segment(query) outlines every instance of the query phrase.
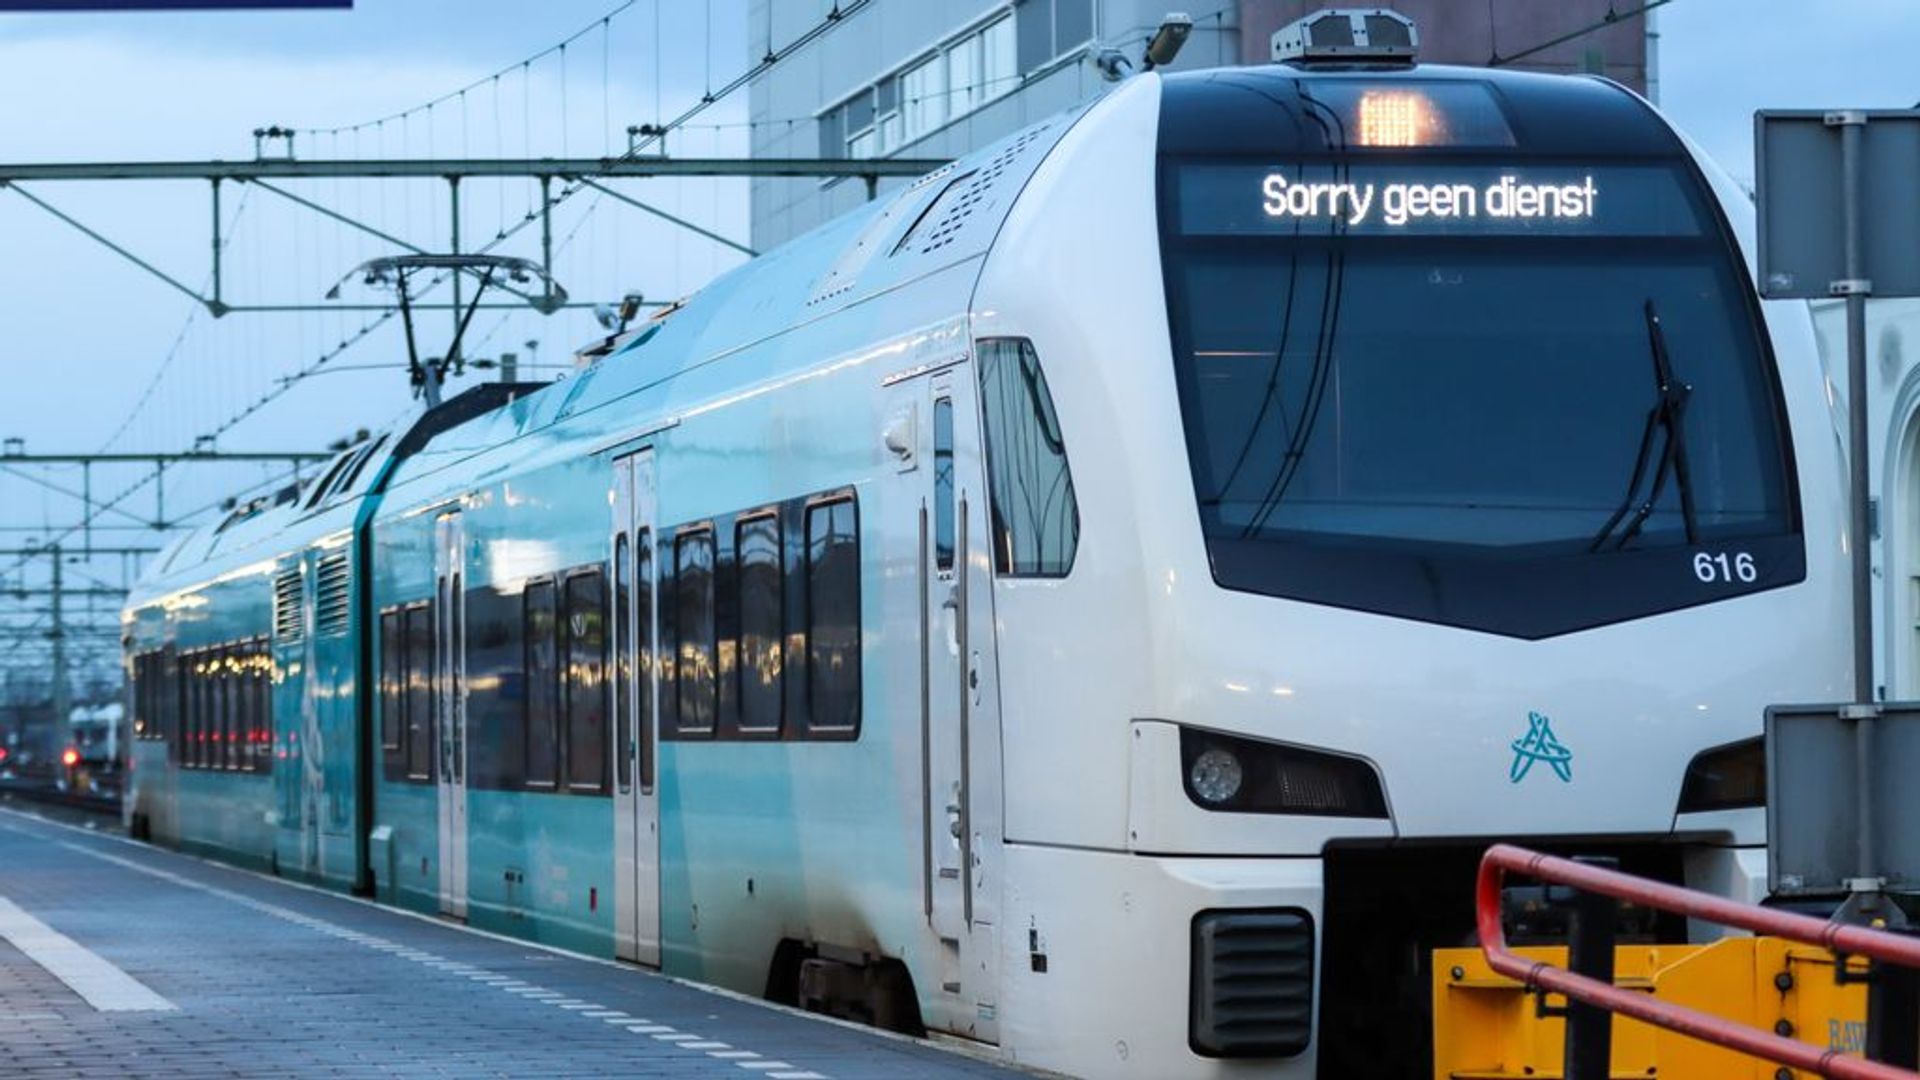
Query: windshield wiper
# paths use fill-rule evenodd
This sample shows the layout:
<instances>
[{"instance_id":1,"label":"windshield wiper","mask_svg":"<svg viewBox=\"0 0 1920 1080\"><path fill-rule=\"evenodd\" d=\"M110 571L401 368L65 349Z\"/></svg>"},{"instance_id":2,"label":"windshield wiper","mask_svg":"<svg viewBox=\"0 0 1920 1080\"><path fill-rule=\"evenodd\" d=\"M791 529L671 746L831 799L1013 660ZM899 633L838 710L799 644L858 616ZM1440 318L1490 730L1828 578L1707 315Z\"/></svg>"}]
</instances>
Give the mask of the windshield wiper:
<instances>
[{"instance_id":1,"label":"windshield wiper","mask_svg":"<svg viewBox=\"0 0 1920 1080\"><path fill-rule=\"evenodd\" d=\"M1672 475L1680 497L1683 521L1688 545L1698 544L1698 531L1684 430L1685 409L1693 388L1675 377L1658 313L1651 297L1645 301L1644 310L1657 397L1654 405L1648 412L1632 475L1623 500L1592 540L1590 552L1599 552L1630 512L1634 518L1621 533L1613 549L1621 549L1638 535L1662 496L1668 475ZM1634 506L1650 465L1653 441L1657 429L1663 434L1661 456L1645 499Z\"/></svg>"}]
</instances>

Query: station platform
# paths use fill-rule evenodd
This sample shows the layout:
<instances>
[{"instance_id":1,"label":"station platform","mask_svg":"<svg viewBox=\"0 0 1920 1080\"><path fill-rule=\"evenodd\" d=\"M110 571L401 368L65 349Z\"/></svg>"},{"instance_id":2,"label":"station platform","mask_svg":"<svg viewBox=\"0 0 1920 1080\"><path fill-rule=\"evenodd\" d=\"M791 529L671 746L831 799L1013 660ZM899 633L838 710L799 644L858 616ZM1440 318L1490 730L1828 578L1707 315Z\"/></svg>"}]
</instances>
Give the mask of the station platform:
<instances>
[{"instance_id":1,"label":"station platform","mask_svg":"<svg viewBox=\"0 0 1920 1080\"><path fill-rule=\"evenodd\" d=\"M564 954L252 874L19 812L0 809L0 1074L11 1077L406 1076L626 1076L791 1080L999 1077L1027 1074L945 1049L701 988L630 967Z\"/></svg>"}]
</instances>

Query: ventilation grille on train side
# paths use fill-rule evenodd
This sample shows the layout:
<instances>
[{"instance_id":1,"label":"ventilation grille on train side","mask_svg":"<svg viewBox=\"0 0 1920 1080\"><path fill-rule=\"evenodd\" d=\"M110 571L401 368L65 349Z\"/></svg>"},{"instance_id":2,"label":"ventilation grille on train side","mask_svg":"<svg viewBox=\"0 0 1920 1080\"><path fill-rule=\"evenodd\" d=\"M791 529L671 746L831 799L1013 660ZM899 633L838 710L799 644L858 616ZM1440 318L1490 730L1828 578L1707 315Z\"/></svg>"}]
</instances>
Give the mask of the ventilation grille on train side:
<instances>
[{"instance_id":1,"label":"ventilation grille on train side","mask_svg":"<svg viewBox=\"0 0 1920 1080\"><path fill-rule=\"evenodd\" d=\"M317 562L315 585L315 632L320 637L344 636L349 626L350 608L350 578L348 557L345 551L324 556Z\"/></svg>"},{"instance_id":2,"label":"ventilation grille on train side","mask_svg":"<svg viewBox=\"0 0 1920 1080\"><path fill-rule=\"evenodd\" d=\"M274 636L277 643L292 644L300 642L304 636L304 625L301 608L303 585L301 571L297 566L280 572L274 580L273 613Z\"/></svg>"},{"instance_id":3,"label":"ventilation grille on train side","mask_svg":"<svg viewBox=\"0 0 1920 1080\"><path fill-rule=\"evenodd\" d=\"M1314 968L1314 932L1311 914L1300 909L1202 911L1193 921L1190 1002L1190 1044L1197 1053L1213 1057L1279 1057L1297 1055L1309 1047L1312 1031Z\"/></svg>"},{"instance_id":4,"label":"ventilation grille on train side","mask_svg":"<svg viewBox=\"0 0 1920 1080\"><path fill-rule=\"evenodd\" d=\"M986 165L954 179L913 225L894 248L892 254L897 255L911 249L920 254L929 254L952 243L976 211L991 203L990 196L1010 164L1052 125L1043 123L1021 133L995 154Z\"/></svg>"}]
</instances>

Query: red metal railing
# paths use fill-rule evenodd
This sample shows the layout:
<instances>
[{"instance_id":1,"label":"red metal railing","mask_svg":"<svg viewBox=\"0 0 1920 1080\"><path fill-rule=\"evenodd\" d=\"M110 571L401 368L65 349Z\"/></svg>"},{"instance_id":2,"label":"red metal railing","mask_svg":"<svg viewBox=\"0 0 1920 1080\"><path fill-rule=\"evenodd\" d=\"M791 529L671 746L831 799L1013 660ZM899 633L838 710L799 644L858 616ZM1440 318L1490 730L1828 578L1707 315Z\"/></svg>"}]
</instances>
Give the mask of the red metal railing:
<instances>
[{"instance_id":1,"label":"red metal railing","mask_svg":"<svg viewBox=\"0 0 1920 1080\"><path fill-rule=\"evenodd\" d=\"M1759 1058L1838 1080L1920 1080L1920 1073L1852 1057L1747 1026L1516 955L1507 949L1502 923L1502 888L1505 874L1509 872L1751 932L1899 965L1920 968L1920 940L1737 902L1501 843L1487 850L1480 865L1477 886L1477 921L1482 950L1492 970L1530 988L1557 993L1576 1001Z\"/></svg>"}]
</instances>

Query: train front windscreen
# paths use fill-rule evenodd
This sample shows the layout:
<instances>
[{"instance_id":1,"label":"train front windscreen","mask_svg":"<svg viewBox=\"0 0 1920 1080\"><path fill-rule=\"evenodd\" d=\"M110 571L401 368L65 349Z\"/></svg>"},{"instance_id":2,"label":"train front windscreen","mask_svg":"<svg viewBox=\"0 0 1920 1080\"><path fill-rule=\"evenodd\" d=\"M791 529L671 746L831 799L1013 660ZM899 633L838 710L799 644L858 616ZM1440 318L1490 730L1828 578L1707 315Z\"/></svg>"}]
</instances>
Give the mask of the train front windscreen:
<instances>
[{"instance_id":1,"label":"train front windscreen","mask_svg":"<svg viewBox=\"0 0 1920 1080\"><path fill-rule=\"evenodd\" d=\"M1749 284L1703 182L1687 161L1586 161L1480 146L1471 153L1367 151L1279 159L1207 154L1162 159L1162 250L1178 389L1199 515L1216 581L1225 587L1529 637L1559 633L1797 581L1805 576L1780 396Z\"/></svg>"}]
</instances>

